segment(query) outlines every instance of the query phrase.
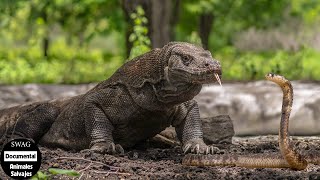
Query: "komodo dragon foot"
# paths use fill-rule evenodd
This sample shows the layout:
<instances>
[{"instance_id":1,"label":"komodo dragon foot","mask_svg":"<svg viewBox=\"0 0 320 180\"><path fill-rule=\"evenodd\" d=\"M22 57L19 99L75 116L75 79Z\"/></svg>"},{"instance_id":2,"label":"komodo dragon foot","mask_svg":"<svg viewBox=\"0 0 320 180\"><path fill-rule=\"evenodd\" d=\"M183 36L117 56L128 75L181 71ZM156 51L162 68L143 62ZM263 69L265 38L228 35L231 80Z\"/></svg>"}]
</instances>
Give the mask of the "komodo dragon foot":
<instances>
[{"instance_id":1,"label":"komodo dragon foot","mask_svg":"<svg viewBox=\"0 0 320 180\"><path fill-rule=\"evenodd\" d=\"M100 143L96 143L89 149L82 150L81 152L91 152L103 154L124 154L124 150L122 146L119 144L114 144L113 142L109 143L103 142L98 142Z\"/></svg>"},{"instance_id":2,"label":"komodo dragon foot","mask_svg":"<svg viewBox=\"0 0 320 180\"><path fill-rule=\"evenodd\" d=\"M196 154L213 154L217 153L220 149L214 146L210 145L209 146L204 143L202 139L192 139L186 142L182 147L182 149L184 153L188 153L190 152Z\"/></svg>"}]
</instances>

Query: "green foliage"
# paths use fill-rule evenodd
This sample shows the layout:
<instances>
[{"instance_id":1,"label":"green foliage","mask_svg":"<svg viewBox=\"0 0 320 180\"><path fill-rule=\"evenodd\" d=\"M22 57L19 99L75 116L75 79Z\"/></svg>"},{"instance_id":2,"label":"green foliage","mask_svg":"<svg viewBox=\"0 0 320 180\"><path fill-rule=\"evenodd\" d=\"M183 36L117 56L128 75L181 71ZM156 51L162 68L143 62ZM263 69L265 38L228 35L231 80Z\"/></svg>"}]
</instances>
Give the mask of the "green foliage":
<instances>
[{"instance_id":1,"label":"green foliage","mask_svg":"<svg viewBox=\"0 0 320 180\"><path fill-rule=\"evenodd\" d=\"M5 84L39 83L69 83L73 84L78 83L84 83L101 81L109 77L122 63L122 56L104 54L101 50L92 50L88 51L84 49L68 47L64 41L58 41L52 45L51 52L51 56L45 61L41 53L38 48L29 48L25 49L21 48L13 49L9 49L0 46L0 83Z\"/></svg>"},{"instance_id":2,"label":"green foliage","mask_svg":"<svg viewBox=\"0 0 320 180\"><path fill-rule=\"evenodd\" d=\"M72 177L77 177L81 175L76 171L74 170L68 170L56 168L50 168L48 169L49 173L50 174L45 173L41 171L38 171L37 174L36 174L29 179L34 180L46 180L51 179L49 178L53 175L66 175Z\"/></svg>"},{"instance_id":3,"label":"green foliage","mask_svg":"<svg viewBox=\"0 0 320 180\"><path fill-rule=\"evenodd\" d=\"M291 0L291 15L302 18L306 23L313 23L320 20L319 13L320 15L320 2L317 0Z\"/></svg>"},{"instance_id":4,"label":"green foliage","mask_svg":"<svg viewBox=\"0 0 320 180\"><path fill-rule=\"evenodd\" d=\"M41 171L38 171L35 175L30 178L30 180L47 180L50 178L50 174L49 176L48 174Z\"/></svg>"},{"instance_id":5,"label":"green foliage","mask_svg":"<svg viewBox=\"0 0 320 180\"><path fill-rule=\"evenodd\" d=\"M201 46L202 42L201 44L201 40L199 36L198 32L194 31L190 33L192 34L189 36L188 37L187 41L193 44L195 44Z\"/></svg>"},{"instance_id":6,"label":"green foliage","mask_svg":"<svg viewBox=\"0 0 320 180\"><path fill-rule=\"evenodd\" d=\"M232 40L236 34L251 27L255 27L258 29L265 29L277 26L288 16L286 13L291 11L290 7L291 5L291 0L213 0L205 0L199 1L189 0L185 0L181 7L180 20L176 28L176 36L179 41L187 41L192 32L197 31L199 22L199 15L204 14L212 14L214 18L212 30L209 40L210 47L214 48L215 51L221 48L232 45ZM295 0L298 2L305 2L303 3L296 3L299 8L309 0ZM300 11L296 11L299 15L308 13L306 12ZM320 5L319 1L315 1L316 4Z\"/></svg>"},{"instance_id":7,"label":"green foliage","mask_svg":"<svg viewBox=\"0 0 320 180\"><path fill-rule=\"evenodd\" d=\"M146 17L145 18L145 13L141 6L137 6L136 11L136 12L131 14L130 16L134 23L133 32L129 37L129 41L133 43L133 46L130 53L129 59L131 59L146 52L150 50L150 45L151 43L149 37L147 36L148 32L148 27L147 29L146 25L148 21Z\"/></svg>"},{"instance_id":8,"label":"green foliage","mask_svg":"<svg viewBox=\"0 0 320 180\"><path fill-rule=\"evenodd\" d=\"M0 12L2 11L6 13L0 13L0 37L2 38L0 43L5 44L20 41L19 45L23 44L30 46L40 46L44 37L45 38L55 37L57 32L67 40L69 45L76 45L80 47L85 47L92 39L98 35L103 35L110 34L113 30L124 31L124 26L123 15L119 1L115 0L84 0L80 1L76 0L32 0L28 1L24 0L19 0L15 1L5 0L4 2L0 1ZM107 9L112 9L112 11L106 10Z\"/></svg>"},{"instance_id":9,"label":"green foliage","mask_svg":"<svg viewBox=\"0 0 320 180\"><path fill-rule=\"evenodd\" d=\"M77 49L68 47L65 43L61 42L53 45L51 53L52 55L47 61L43 60L42 56L38 49L19 49L9 50L0 46L0 84L44 83L66 83L70 84L94 82L102 81L112 75L115 70L120 67L123 61L121 56L117 56L105 54L97 50L89 52L83 49ZM222 63L223 73L222 80L251 80L264 79L264 74L268 72L280 73L293 80L320 80L320 52L306 48L297 52L289 52L283 51L256 53L257 52L240 52L231 47L226 47L213 53L213 56Z\"/></svg>"},{"instance_id":10,"label":"green foliage","mask_svg":"<svg viewBox=\"0 0 320 180\"><path fill-rule=\"evenodd\" d=\"M80 175L77 171L73 170L69 170L54 168L49 168L48 170L51 174L56 175L58 174L71 176L74 177L80 176Z\"/></svg>"},{"instance_id":11,"label":"green foliage","mask_svg":"<svg viewBox=\"0 0 320 180\"><path fill-rule=\"evenodd\" d=\"M290 4L290 0L254 0L256 1L248 0L240 0L233 4L233 8L230 14L230 18L234 21L234 23L238 22L241 28L247 28L253 26L259 28L269 28L280 24L283 20L285 12Z\"/></svg>"},{"instance_id":12,"label":"green foliage","mask_svg":"<svg viewBox=\"0 0 320 180\"><path fill-rule=\"evenodd\" d=\"M310 49L304 49L300 51L296 52L288 52L284 51L270 52L259 53L251 52L239 52L234 49L235 48L227 47L215 53L214 54L215 58L219 59L221 62L223 70L223 80L253 80L264 79L264 75L269 72L272 72L281 74L292 80L320 80L320 75L319 71L320 67L320 52Z\"/></svg>"},{"instance_id":13,"label":"green foliage","mask_svg":"<svg viewBox=\"0 0 320 180\"><path fill-rule=\"evenodd\" d=\"M113 0L0 0L0 84L45 83L84 83L100 81L109 77L124 61L122 55L124 48L125 21L120 0ZM316 26L320 19L320 1L314 0L212 0L195 1L191 0L185 0L180 2L181 6L177 25L175 29L175 40L191 42L195 44L201 44L199 36L199 16L203 14L212 14L214 18L212 30L209 40L209 45L214 56L221 60L224 69L223 79L234 80L249 80L262 79L265 73L271 71L283 74L292 79L320 80L320 53L307 47L303 48L296 52L287 52L282 50L271 52L242 52L231 47L236 34L244 31L251 27L268 30L275 27L289 19L294 18L294 23ZM148 30L146 25L148 21L142 8L138 7L131 17L134 23L134 28L129 40L134 45L130 53L130 59L150 50L150 40L147 35ZM42 47L44 38L50 38L49 58L43 58ZM118 33L118 37L114 38L114 33ZM95 47L90 46L95 41ZM307 36L307 32L302 32Z\"/></svg>"}]
</instances>

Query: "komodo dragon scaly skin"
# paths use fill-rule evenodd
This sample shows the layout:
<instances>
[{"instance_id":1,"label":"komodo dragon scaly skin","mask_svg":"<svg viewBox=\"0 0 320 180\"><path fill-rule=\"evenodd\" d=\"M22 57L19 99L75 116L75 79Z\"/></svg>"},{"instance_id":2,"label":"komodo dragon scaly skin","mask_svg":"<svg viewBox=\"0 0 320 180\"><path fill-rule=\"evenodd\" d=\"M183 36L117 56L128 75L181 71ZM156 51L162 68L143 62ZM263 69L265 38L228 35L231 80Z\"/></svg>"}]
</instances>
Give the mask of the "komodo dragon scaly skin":
<instances>
[{"instance_id":1,"label":"komodo dragon scaly skin","mask_svg":"<svg viewBox=\"0 0 320 180\"><path fill-rule=\"evenodd\" d=\"M320 154L317 152L304 155L300 154L294 150L289 138L288 128L289 124L289 118L292 106L293 100L293 89L291 83L286 79L282 76L270 73L266 75L266 79L274 82L280 86L283 92L282 112L279 133L279 144L281 153L275 154L266 154L244 155L229 154L221 155L193 155L189 154L184 157L182 162L184 165L201 166L234 166L254 168L290 168L294 169L301 170L305 169L309 163L320 164Z\"/></svg>"},{"instance_id":2,"label":"komodo dragon scaly skin","mask_svg":"<svg viewBox=\"0 0 320 180\"><path fill-rule=\"evenodd\" d=\"M175 127L178 137L182 143L183 152L200 153L213 153L215 147L206 145L203 140L200 117L197 103L193 99L200 91L203 84L213 83L220 80L221 68L219 61L213 59L210 52L191 44L182 42L172 42L161 48L155 49L126 63L121 67L108 79L103 81L83 95L79 95L68 99L55 100L12 107L0 111L0 136L3 141L15 137L23 137L30 138L44 146L78 150L89 149L94 152L105 153L122 153L124 148L131 147L139 142L152 137L171 125Z\"/></svg>"}]
</instances>

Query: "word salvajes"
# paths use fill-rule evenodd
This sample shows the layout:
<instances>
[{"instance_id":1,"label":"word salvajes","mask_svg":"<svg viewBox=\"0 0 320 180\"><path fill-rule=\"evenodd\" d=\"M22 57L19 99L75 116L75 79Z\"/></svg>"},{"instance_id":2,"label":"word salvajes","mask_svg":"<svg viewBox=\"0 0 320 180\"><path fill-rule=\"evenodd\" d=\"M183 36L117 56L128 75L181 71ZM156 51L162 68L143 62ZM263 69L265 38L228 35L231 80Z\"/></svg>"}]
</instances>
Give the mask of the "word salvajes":
<instances>
[{"instance_id":1,"label":"word salvajes","mask_svg":"<svg viewBox=\"0 0 320 180\"><path fill-rule=\"evenodd\" d=\"M10 164L10 169L33 169L33 165L25 164L22 165L18 164Z\"/></svg>"},{"instance_id":2,"label":"word salvajes","mask_svg":"<svg viewBox=\"0 0 320 180\"><path fill-rule=\"evenodd\" d=\"M11 176L14 177L18 176L19 177L26 177L24 178L32 176L32 172L22 171L24 172L18 171L11 171Z\"/></svg>"}]
</instances>

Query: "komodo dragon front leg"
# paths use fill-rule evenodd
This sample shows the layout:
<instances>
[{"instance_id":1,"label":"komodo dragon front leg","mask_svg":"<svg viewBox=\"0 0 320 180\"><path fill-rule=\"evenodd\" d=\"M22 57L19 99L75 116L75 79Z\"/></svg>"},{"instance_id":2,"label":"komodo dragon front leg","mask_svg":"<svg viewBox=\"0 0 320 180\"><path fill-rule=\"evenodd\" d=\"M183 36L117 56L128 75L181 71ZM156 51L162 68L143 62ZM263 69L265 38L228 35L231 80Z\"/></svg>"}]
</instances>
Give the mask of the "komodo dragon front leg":
<instances>
[{"instance_id":1,"label":"komodo dragon front leg","mask_svg":"<svg viewBox=\"0 0 320 180\"><path fill-rule=\"evenodd\" d=\"M95 104L91 103L87 105L86 106L87 111L85 121L86 132L91 138L90 147L90 151L101 153L113 154L120 153L120 154L124 153L124 150L120 144L115 144L113 138L112 133L114 129L114 128L111 122L107 117L101 108Z\"/></svg>"},{"instance_id":2,"label":"komodo dragon front leg","mask_svg":"<svg viewBox=\"0 0 320 180\"><path fill-rule=\"evenodd\" d=\"M199 110L197 103L195 100L190 100L176 107L176 109L173 115L174 120L172 125L176 128L176 132L179 139L182 143L182 149L184 153L188 153L189 152L199 154L212 154L219 150L217 147L211 146L206 145L203 140L203 134L201 121L200 117Z\"/></svg>"}]
</instances>

